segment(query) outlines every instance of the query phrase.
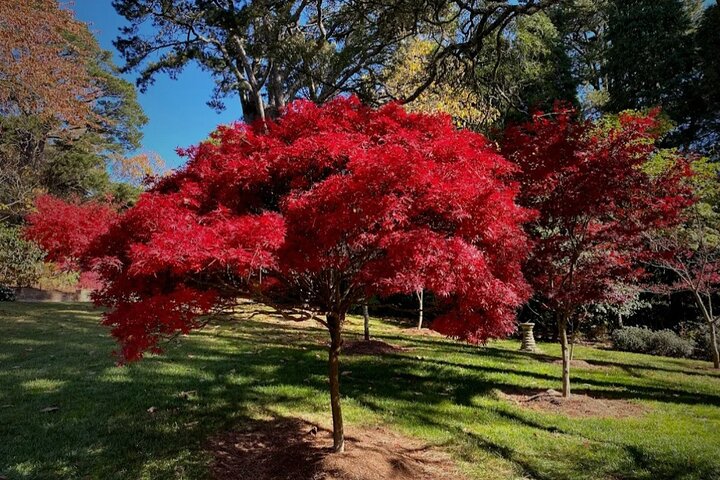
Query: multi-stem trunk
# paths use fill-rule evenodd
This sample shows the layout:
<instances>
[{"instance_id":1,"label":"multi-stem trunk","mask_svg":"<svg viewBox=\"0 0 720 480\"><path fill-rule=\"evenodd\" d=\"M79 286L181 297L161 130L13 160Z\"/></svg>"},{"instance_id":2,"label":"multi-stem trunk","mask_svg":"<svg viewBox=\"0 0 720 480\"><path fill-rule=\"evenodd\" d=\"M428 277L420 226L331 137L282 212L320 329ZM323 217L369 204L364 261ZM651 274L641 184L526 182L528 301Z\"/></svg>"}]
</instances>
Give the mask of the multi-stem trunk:
<instances>
[{"instance_id":1,"label":"multi-stem trunk","mask_svg":"<svg viewBox=\"0 0 720 480\"><path fill-rule=\"evenodd\" d=\"M419 304L418 325L418 330L421 330L423 325L424 301L424 290L422 289L416 292Z\"/></svg>"},{"instance_id":2,"label":"multi-stem trunk","mask_svg":"<svg viewBox=\"0 0 720 480\"><path fill-rule=\"evenodd\" d=\"M713 357L713 364L716 369L720 369L720 352L718 348L717 339L717 326L715 322L710 322L710 340L711 346L710 346Z\"/></svg>"},{"instance_id":3,"label":"multi-stem trunk","mask_svg":"<svg viewBox=\"0 0 720 480\"><path fill-rule=\"evenodd\" d=\"M570 397L571 392L570 389L570 351L569 349L567 332L568 316L564 314L558 318L558 335L559 335L562 353L562 380L563 386L562 395L566 398Z\"/></svg>"},{"instance_id":4,"label":"multi-stem trunk","mask_svg":"<svg viewBox=\"0 0 720 480\"><path fill-rule=\"evenodd\" d=\"M369 315L368 306L366 302L363 306L364 328L364 337L365 341L369 341L370 339L369 319Z\"/></svg>"},{"instance_id":5,"label":"multi-stem trunk","mask_svg":"<svg viewBox=\"0 0 720 480\"><path fill-rule=\"evenodd\" d=\"M329 373L330 395L333 424L333 451L337 453L344 452L344 434L342 414L340 400L340 385L339 356L342 345L341 333L344 314L330 313L326 316L328 328L330 332L331 340L329 351Z\"/></svg>"},{"instance_id":6,"label":"multi-stem trunk","mask_svg":"<svg viewBox=\"0 0 720 480\"><path fill-rule=\"evenodd\" d=\"M715 368L720 368L720 353L717 344L717 326L714 315L711 297L708 297L708 304L706 306L699 292L696 290L693 291L696 302L702 313L710 329L710 346L713 362Z\"/></svg>"}]
</instances>

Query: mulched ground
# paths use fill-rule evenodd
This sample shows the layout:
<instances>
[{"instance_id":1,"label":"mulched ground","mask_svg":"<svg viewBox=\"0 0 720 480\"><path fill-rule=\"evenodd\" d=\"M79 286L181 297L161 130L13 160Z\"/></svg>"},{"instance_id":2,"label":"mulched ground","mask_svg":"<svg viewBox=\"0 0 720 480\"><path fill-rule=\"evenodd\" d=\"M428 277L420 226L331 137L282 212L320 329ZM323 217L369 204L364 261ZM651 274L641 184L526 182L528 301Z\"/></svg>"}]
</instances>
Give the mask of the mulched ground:
<instances>
[{"instance_id":1,"label":"mulched ground","mask_svg":"<svg viewBox=\"0 0 720 480\"><path fill-rule=\"evenodd\" d=\"M577 418L597 417L610 418L631 418L641 416L649 412L649 407L624 399L595 398L584 394L573 393L569 398L563 398L560 392L551 389L546 391L500 392L500 397L524 408L540 411L560 414Z\"/></svg>"},{"instance_id":2,"label":"mulched ground","mask_svg":"<svg viewBox=\"0 0 720 480\"><path fill-rule=\"evenodd\" d=\"M381 341L372 339L368 341L362 340L350 342L346 342L343 346L342 353L349 355L378 355L389 354L408 351L410 349L397 346Z\"/></svg>"},{"instance_id":3,"label":"mulched ground","mask_svg":"<svg viewBox=\"0 0 720 480\"><path fill-rule=\"evenodd\" d=\"M404 480L465 480L448 454L380 427L363 429L355 427L346 428L346 452L339 454L331 454L332 432L299 419L276 419L254 422L244 430L229 432L211 439L208 449L212 456L211 471L213 478L220 480L381 480L389 479Z\"/></svg>"},{"instance_id":4,"label":"mulched ground","mask_svg":"<svg viewBox=\"0 0 720 480\"><path fill-rule=\"evenodd\" d=\"M404 328L400 331L405 334L425 336L440 337L444 337L444 335L440 333L429 328L418 329L415 327L410 328Z\"/></svg>"},{"instance_id":5,"label":"mulched ground","mask_svg":"<svg viewBox=\"0 0 720 480\"><path fill-rule=\"evenodd\" d=\"M577 359L573 359L570 363L570 370L574 369L595 370L603 370L607 369L607 366L596 364L590 363L584 360ZM553 364L562 365L563 363L562 359L557 359L552 361Z\"/></svg>"}]
</instances>

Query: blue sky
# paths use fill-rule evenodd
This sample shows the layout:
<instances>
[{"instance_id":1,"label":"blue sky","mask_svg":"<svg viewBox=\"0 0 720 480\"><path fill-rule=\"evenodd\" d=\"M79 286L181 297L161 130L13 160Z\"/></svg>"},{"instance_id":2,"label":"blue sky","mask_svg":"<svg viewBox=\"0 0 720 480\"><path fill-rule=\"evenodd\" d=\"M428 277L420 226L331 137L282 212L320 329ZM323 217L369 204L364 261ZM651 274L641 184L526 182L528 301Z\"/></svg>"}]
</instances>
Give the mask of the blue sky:
<instances>
[{"instance_id":1,"label":"blue sky","mask_svg":"<svg viewBox=\"0 0 720 480\"><path fill-rule=\"evenodd\" d=\"M228 99L226 110L219 114L205 104L212 94L213 82L208 72L201 71L198 67L191 65L174 81L163 75L159 75L154 84L143 94L139 94L139 100L149 120L144 129L143 151L150 151L158 153L170 168L174 168L182 164L183 160L175 152L175 147L186 147L194 144L205 138L218 124L231 122L241 118L240 102L235 98ZM77 18L90 24L91 31L95 34L103 48L114 53L117 65L122 65L122 61L112 44L120 27L126 24L126 20L115 13L110 0L75 0L71 7L75 12ZM131 73L124 76L134 83L137 74Z\"/></svg>"}]
</instances>

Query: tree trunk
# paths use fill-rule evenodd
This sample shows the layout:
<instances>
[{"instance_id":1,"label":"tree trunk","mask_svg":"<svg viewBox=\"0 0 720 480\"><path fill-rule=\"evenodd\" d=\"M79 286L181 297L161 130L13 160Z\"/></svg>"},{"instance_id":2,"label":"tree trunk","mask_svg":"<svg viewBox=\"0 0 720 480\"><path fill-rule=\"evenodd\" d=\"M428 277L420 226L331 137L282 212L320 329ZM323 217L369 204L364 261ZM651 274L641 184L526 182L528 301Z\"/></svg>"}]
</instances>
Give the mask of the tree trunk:
<instances>
[{"instance_id":1,"label":"tree trunk","mask_svg":"<svg viewBox=\"0 0 720 480\"><path fill-rule=\"evenodd\" d=\"M420 289L417 293L419 304L418 328L418 330L421 330L423 326L423 310L424 306L423 304L424 294L424 290Z\"/></svg>"},{"instance_id":2,"label":"tree trunk","mask_svg":"<svg viewBox=\"0 0 720 480\"><path fill-rule=\"evenodd\" d=\"M370 341L369 317L368 307L367 303L363 304L364 328L364 337L365 341Z\"/></svg>"},{"instance_id":3,"label":"tree trunk","mask_svg":"<svg viewBox=\"0 0 720 480\"><path fill-rule=\"evenodd\" d=\"M259 118L259 114L256 102L249 92L242 92L240 96L241 107L243 112L243 120L248 124L253 122Z\"/></svg>"},{"instance_id":4,"label":"tree trunk","mask_svg":"<svg viewBox=\"0 0 720 480\"><path fill-rule=\"evenodd\" d=\"M562 354L563 365L562 370L562 379L563 387L562 394L564 398L569 398L571 393L570 388L570 353L568 345L567 328L567 315L562 315L558 321L558 332L560 339Z\"/></svg>"},{"instance_id":5,"label":"tree trunk","mask_svg":"<svg viewBox=\"0 0 720 480\"><path fill-rule=\"evenodd\" d=\"M720 368L720 353L718 352L717 339L717 331L712 305L711 298L709 298L707 308L705 305L698 291L693 291L696 302L702 313L710 329L710 347L713 358L713 363L715 368Z\"/></svg>"},{"instance_id":6,"label":"tree trunk","mask_svg":"<svg viewBox=\"0 0 720 480\"><path fill-rule=\"evenodd\" d=\"M342 320L342 316L338 314L328 314L327 319L328 327L330 331L331 341L329 352L329 373L330 395L333 424L333 451L336 453L344 452L344 434L342 414L340 400L340 385L339 356L342 344L341 332Z\"/></svg>"},{"instance_id":7,"label":"tree trunk","mask_svg":"<svg viewBox=\"0 0 720 480\"><path fill-rule=\"evenodd\" d=\"M713 357L714 368L720 368L720 354L717 343L717 327L715 322L710 322L710 336L711 350Z\"/></svg>"}]
</instances>

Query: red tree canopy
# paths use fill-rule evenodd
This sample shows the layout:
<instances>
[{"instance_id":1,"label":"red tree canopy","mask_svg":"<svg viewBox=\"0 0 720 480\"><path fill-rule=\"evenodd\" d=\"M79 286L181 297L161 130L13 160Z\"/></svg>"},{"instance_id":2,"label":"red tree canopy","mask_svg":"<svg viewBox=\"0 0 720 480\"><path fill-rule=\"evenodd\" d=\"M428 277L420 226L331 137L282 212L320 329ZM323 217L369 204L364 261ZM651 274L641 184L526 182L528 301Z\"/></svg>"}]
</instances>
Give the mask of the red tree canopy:
<instances>
[{"instance_id":1,"label":"red tree canopy","mask_svg":"<svg viewBox=\"0 0 720 480\"><path fill-rule=\"evenodd\" d=\"M276 123L220 127L209 140L184 152L190 158L186 167L156 184L87 251L105 283L95 298L109 309L104 320L122 344L125 359L136 359L165 336L201 326L199 317L245 296L274 305L343 316L351 305L369 296L429 290L445 301L445 312L433 326L445 334L477 342L513 331L516 308L527 298L528 289L520 271L527 249L522 227L529 214L514 203L517 187L507 181L515 167L495 152L482 135L454 129L449 117L411 114L394 104L374 111L352 99L338 99L322 107L306 102L295 102Z\"/></svg>"},{"instance_id":2,"label":"red tree canopy","mask_svg":"<svg viewBox=\"0 0 720 480\"><path fill-rule=\"evenodd\" d=\"M684 208L693 202L685 180L691 173L687 160L678 156L672 167L660 172L651 172L645 167L657 151L655 145L659 128L656 112L645 116L632 113L620 114L614 122L598 124L578 119L575 111L559 108L548 115L537 113L530 123L509 128L506 134L504 153L521 167L521 205L538 211L538 217L525 228L533 243L532 253L525 267L526 278L549 308L563 315L572 315L581 305L612 300L615 282L630 282L643 273L638 260L650 253L644 236L647 232L677 224Z\"/></svg>"},{"instance_id":3,"label":"red tree canopy","mask_svg":"<svg viewBox=\"0 0 720 480\"><path fill-rule=\"evenodd\" d=\"M69 202L47 195L41 195L35 201L35 211L26 217L28 224L25 230L26 236L37 243L48 252L47 259L70 269L80 269L79 263L87 250L91 242L107 232L111 224L117 220L118 215L115 209L108 204L92 201L81 203L79 201Z\"/></svg>"}]
</instances>

